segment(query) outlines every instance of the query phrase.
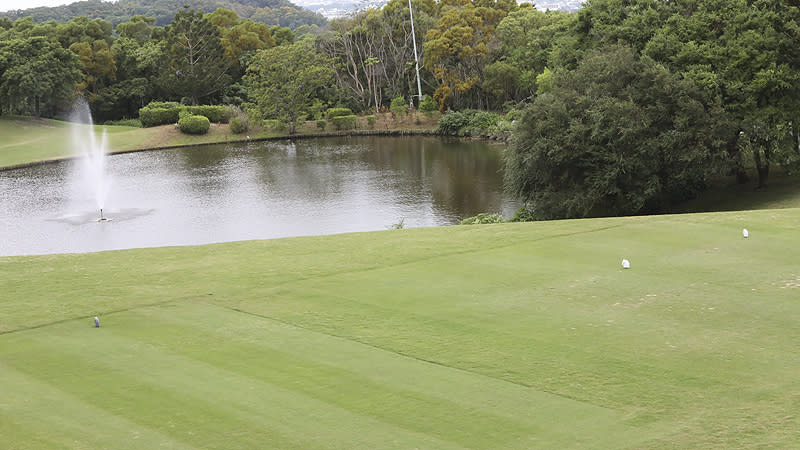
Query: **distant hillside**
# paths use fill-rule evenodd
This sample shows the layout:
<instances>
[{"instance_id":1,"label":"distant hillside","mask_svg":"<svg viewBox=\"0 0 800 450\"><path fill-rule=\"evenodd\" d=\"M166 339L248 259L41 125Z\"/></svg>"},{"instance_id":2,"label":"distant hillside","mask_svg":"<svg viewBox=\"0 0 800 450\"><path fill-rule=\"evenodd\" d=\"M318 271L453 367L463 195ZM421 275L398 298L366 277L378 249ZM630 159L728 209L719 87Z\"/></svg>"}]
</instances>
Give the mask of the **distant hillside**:
<instances>
[{"instance_id":1,"label":"distant hillside","mask_svg":"<svg viewBox=\"0 0 800 450\"><path fill-rule=\"evenodd\" d=\"M209 13L219 8L231 9L241 17L268 24L294 28L304 25L325 25L326 19L321 15L302 8L286 0L119 0L115 2L106 2L99 0L84 0L67 5L55 7L40 7L0 13L0 17L4 16L13 20L24 17L31 17L38 23L54 20L61 23L67 22L74 17L83 16L108 20L114 25L128 20L135 15L143 15L156 18L156 24L160 26L169 24L177 11L187 5L193 8L200 8Z\"/></svg>"}]
</instances>

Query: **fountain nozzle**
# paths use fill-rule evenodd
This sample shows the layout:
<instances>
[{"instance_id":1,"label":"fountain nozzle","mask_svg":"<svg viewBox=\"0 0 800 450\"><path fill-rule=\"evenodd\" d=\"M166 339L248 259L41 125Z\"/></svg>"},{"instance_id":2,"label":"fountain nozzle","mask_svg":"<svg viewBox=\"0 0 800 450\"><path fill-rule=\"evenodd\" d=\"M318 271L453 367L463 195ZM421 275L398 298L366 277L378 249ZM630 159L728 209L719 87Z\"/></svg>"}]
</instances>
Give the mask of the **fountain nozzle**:
<instances>
[{"instance_id":1,"label":"fountain nozzle","mask_svg":"<svg viewBox=\"0 0 800 450\"><path fill-rule=\"evenodd\" d=\"M107 221L111 220L106 218L105 218L103 214L103 210L104 209L100 208L100 218L97 220L100 222Z\"/></svg>"}]
</instances>

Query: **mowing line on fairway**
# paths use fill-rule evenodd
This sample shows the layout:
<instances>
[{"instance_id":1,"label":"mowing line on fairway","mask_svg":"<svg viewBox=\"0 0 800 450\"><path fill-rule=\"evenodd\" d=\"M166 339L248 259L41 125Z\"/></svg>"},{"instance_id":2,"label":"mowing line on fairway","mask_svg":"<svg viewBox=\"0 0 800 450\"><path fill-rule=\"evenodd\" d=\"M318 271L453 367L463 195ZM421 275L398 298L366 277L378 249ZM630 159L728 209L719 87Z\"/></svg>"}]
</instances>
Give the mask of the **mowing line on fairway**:
<instances>
[{"instance_id":1,"label":"mowing line on fairway","mask_svg":"<svg viewBox=\"0 0 800 450\"><path fill-rule=\"evenodd\" d=\"M414 259L406 260L389 265L385 264L375 265L371 267L359 268L315 275L303 276L279 283L274 284L270 286L271 289L280 288L293 283L298 282L328 278L357 273L365 273L370 271L401 267L408 265L454 256L465 255L472 253L478 253L518 247L523 243L534 243L561 238L594 233L628 226L628 223L621 223L587 230L561 233L521 240L513 243L487 248L479 248L459 250L446 253L439 253ZM572 222L582 220L591 220L589 219L574 219L568 221ZM376 233L375 232L367 232L345 233L347 234L370 233ZM592 219L595 220L604 220L602 219Z\"/></svg>"},{"instance_id":2,"label":"mowing line on fairway","mask_svg":"<svg viewBox=\"0 0 800 450\"><path fill-rule=\"evenodd\" d=\"M424 358L392 349L387 348L368 342L356 339L343 335L338 335L317 330L294 323L257 313L242 310L238 308L222 306L224 308L239 313L278 323L298 329L358 344L405 358L428 364L469 374L475 376L488 378L502 383L506 383L542 392L568 400L612 411L619 412L618 410L607 406L594 404L563 394L540 389L535 386L512 380L508 380L460 367L443 363L438 361Z\"/></svg>"},{"instance_id":3,"label":"mowing line on fairway","mask_svg":"<svg viewBox=\"0 0 800 450\"><path fill-rule=\"evenodd\" d=\"M117 313L130 311L138 308L164 305L173 302L183 301L193 297L184 297L186 298L176 299L172 298L146 304L139 304L124 308L102 311L84 316L70 317L50 322L24 327L17 328L3 331L0 331L0 336L43 328L76 320L88 319L97 316L104 316Z\"/></svg>"}]
</instances>

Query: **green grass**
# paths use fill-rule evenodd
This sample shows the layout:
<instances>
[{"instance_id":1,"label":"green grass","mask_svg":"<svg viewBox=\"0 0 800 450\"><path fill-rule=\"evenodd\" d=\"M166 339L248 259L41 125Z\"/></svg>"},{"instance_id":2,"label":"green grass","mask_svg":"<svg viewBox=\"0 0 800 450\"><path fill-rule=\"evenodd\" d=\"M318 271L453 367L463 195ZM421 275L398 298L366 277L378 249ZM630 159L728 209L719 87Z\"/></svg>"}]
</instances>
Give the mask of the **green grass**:
<instances>
[{"instance_id":1,"label":"green grass","mask_svg":"<svg viewBox=\"0 0 800 450\"><path fill-rule=\"evenodd\" d=\"M75 156L72 146L72 135L71 124L50 119L33 119L25 117L1 117L0 122L0 135L2 139L0 146L0 167L31 163L35 162L66 158ZM152 137L154 129L145 129L132 127L112 126L98 126L94 127L98 138L102 133L102 129L106 130L109 145L115 150L129 150L143 147L145 142Z\"/></svg>"},{"instance_id":2,"label":"green grass","mask_svg":"<svg viewBox=\"0 0 800 450\"><path fill-rule=\"evenodd\" d=\"M7 449L93 448L348 449L712 448L795 448L799 446L800 372L800 269L797 264L799 208L781 210L414 229L318 237L83 254L0 258L0 440ZM622 257L631 260L631 270L620 269ZM99 330L91 325L95 314L103 321Z\"/></svg>"},{"instance_id":3,"label":"green grass","mask_svg":"<svg viewBox=\"0 0 800 450\"><path fill-rule=\"evenodd\" d=\"M72 144L71 123L49 119L35 119L24 116L0 116L0 168L67 158L76 156ZM203 135L192 135L180 133L173 125L144 128L125 126L94 125L95 133L98 137L106 130L110 153L175 146L185 146L212 143L224 143L238 140L287 137L286 131L279 132L256 128L242 134L231 134L228 124L212 124L208 133ZM394 130L433 129L436 125L435 119L424 118L418 126L410 117L391 121L389 114L382 114L374 127L370 127L363 123L359 130ZM315 134L321 132L316 128L314 120L298 124L297 134Z\"/></svg>"}]
</instances>

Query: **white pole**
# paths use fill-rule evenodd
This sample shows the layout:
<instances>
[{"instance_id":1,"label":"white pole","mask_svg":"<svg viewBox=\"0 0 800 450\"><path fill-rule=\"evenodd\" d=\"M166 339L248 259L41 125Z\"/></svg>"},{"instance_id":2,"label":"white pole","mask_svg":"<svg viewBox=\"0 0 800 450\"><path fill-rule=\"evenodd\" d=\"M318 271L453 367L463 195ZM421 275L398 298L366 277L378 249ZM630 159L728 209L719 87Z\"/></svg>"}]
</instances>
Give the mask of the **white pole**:
<instances>
[{"instance_id":1,"label":"white pole","mask_svg":"<svg viewBox=\"0 0 800 450\"><path fill-rule=\"evenodd\" d=\"M419 96L419 101L418 106L422 102L424 98L422 93L421 86L419 70L419 64L417 50L415 32L414 27L413 12L412 7L411 0L408 0L410 17L411 22L412 36L413 47L416 66L416 72L417 84Z\"/></svg>"}]
</instances>

